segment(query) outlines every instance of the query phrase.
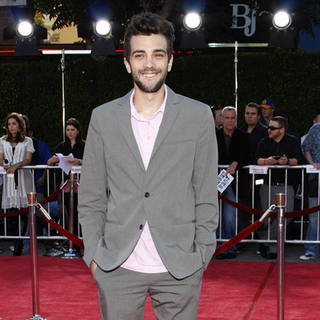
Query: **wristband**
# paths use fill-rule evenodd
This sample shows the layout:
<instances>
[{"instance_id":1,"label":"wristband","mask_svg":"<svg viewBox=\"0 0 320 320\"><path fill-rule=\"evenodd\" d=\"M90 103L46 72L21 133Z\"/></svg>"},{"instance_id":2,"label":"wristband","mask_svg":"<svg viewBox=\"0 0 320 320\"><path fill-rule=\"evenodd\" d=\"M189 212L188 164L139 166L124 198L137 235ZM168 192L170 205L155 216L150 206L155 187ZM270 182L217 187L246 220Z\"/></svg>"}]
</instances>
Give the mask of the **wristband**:
<instances>
[{"instance_id":1,"label":"wristband","mask_svg":"<svg viewBox=\"0 0 320 320\"><path fill-rule=\"evenodd\" d=\"M288 165L290 165L290 159L288 158L287 166Z\"/></svg>"},{"instance_id":2,"label":"wristband","mask_svg":"<svg viewBox=\"0 0 320 320\"><path fill-rule=\"evenodd\" d=\"M266 161L267 159L265 158L263 163L265 164L263 165L266 165Z\"/></svg>"}]
</instances>

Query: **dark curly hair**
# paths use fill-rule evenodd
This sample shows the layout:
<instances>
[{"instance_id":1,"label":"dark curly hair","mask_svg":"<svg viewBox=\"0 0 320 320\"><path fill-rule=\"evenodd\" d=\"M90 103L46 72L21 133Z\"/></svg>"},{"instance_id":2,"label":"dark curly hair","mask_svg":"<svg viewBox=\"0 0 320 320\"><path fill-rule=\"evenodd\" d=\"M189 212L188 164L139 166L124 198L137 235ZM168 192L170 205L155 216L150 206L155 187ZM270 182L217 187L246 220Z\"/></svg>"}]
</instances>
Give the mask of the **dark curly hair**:
<instances>
[{"instance_id":1,"label":"dark curly hair","mask_svg":"<svg viewBox=\"0 0 320 320\"><path fill-rule=\"evenodd\" d=\"M15 112L12 112L6 117L4 129L6 130L6 135L4 136L5 140L9 141L10 142L22 142L25 140L26 134L26 129L25 122L21 115ZM14 118L17 121L19 125L19 129L15 137L14 138L8 129L8 122L10 118Z\"/></svg>"},{"instance_id":2,"label":"dark curly hair","mask_svg":"<svg viewBox=\"0 0 320 320\"><path fill-rule=\"evenodd\" d=\"M126 30L124 37L124 54L127 61L130 61L131 45L130 41L133 35L144 35L159 34L163 35L166 39L167 43L167 53L170 60L173 50L173 42L175 38L174 32L174 28L173 24L166 19L162 17L157 14L148 12L144 12L136 15L132 17L131 21Z\"/></svg>"}]
</instances>

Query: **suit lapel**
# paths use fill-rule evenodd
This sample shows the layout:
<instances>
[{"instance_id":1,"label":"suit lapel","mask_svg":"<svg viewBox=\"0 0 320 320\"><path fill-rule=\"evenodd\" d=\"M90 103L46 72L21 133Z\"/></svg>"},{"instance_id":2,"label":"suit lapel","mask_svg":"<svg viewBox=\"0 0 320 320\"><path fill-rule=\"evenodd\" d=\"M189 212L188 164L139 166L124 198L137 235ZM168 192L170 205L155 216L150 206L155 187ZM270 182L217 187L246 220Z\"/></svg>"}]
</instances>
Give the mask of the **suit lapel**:
<instances>
[{"instance_id":1,"label":"suit lapel","mask_svg":"<svg viewBox=\"0 0 320 320\"><path fill-rule=\"evenodd\" d=\"M157 151L170 130L179 112L179 108L178 108L177 104L179 104L179 101L175 93L168 87L167 88L167 98L166 105L163 117L158 133L154 146L150 160L150 163Z\"/></svg>"},{"instance_id":2,"label":"suit lapel","mask_svg":"<svg viewBox=\"0 0 320 320\"><path fill-rule=\"evenodd\" d=\"M119 101L119 109L117 113L117 120L119 124L120 129L128 145L137 161L144 171L145 171L145 169L140 153L134 134L132 128L131 121L130 102L130 98L132 91L131 91Z\"/></svg>"},{"instance_id":3,"label":"suit lapel","mask_svg":"<svg viewBox=\"0 0 320 320\"><path fill-rule=\"evenodd\" d=\"M119 109L117 113L117 119L119 123L120 130L121 130L125 139L133 154L145 172L145 169L135 137L132 128L131 121L130 102L130 98L132 91L131 91L125 96L119 100ZM168 93L166 105L164 114L155 143L150 160L151 161L167 135L177 116L179 111L177 104L179 104L179 101L176 95L171 89L167 87Z\"/></svg>"}]
</instances>

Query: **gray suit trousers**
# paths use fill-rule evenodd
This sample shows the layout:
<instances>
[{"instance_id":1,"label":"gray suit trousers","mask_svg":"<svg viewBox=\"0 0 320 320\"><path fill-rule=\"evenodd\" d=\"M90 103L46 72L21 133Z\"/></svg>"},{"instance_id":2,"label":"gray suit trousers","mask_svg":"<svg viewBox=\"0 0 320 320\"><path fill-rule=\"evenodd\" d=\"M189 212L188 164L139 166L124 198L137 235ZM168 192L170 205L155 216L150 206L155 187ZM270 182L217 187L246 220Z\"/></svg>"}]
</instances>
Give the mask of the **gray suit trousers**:
<instances>
[{"instance_id":1,"label":"gray suit trousers","mask_svg":"<svg viewBox=\"0 0 320 320\"><path fill-rule=\"evenodd\" d=\"M157 319L160 320L196 320L202 281L202 273L201 269L192 275L183 279L178 280L171 276L168 272L164 273L153 274L141 273L128 270L120 267L112 271L106 272L97 267L94 275L94 279L99 288L99 294L101 317L104 320L142 320L147 296L149 294L152 300L152 306Z\"/></svg>"}]
</instances>

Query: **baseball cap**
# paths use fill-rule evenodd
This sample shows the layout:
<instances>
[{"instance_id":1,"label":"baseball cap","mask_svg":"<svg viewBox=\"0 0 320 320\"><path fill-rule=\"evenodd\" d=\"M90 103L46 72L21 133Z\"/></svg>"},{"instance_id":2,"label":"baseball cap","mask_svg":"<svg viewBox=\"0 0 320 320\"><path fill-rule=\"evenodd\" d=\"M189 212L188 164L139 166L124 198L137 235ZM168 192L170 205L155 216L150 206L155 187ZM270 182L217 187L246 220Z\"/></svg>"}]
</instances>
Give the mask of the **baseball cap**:
<instances>
[{"instance_id":1,"label":"baseball cap","mask_svg":"<svg viewBox=\"0 0 320 320\"><path fill-rule=\"evenodd\" d=\"M275 108L275 104L273 100L269 98L265 99L264 99L261 104L260 106L266 109L269 109L270 107Z\"/></svg>"}]
</instances>

